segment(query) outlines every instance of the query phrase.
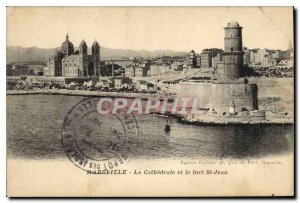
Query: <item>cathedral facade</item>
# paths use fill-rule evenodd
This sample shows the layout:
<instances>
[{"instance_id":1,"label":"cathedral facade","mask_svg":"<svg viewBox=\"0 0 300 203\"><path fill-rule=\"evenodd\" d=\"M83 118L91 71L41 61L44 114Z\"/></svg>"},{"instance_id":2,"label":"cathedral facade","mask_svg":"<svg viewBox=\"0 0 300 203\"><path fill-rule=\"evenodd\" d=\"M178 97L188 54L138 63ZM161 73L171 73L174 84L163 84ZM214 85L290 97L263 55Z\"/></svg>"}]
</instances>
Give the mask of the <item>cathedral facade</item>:
<instances>
[{"instance_id":1,"label":"cathedral facade","mask_svg":"<svg viewBox=\"0 0 300 203\"><path fill-rule=\"evenodd\" d=\"M44 76L52 76L75 77L91 77L100 75L100 46L96 40L94 42L92 46L92 53L90 56L88 53L88 48L86 43L83 39L81 43L80 42L79 50L75 51L73 44L69 40L69 36L67 35L65 40L62 44L60 50L56 50L55 55L48 59L47 65L44 69Z\"/></svg>"}]
</instances>

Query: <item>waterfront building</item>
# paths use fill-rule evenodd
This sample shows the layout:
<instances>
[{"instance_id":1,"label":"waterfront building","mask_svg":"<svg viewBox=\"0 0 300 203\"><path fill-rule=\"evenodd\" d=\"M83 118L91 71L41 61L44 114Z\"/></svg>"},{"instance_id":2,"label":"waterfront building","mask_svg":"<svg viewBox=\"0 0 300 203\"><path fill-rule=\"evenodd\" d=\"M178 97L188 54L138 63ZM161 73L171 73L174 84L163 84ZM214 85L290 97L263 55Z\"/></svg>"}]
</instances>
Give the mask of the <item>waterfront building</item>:
<instances>
[{"instance_id":1,"label":"waterfront building","mask_svg":"<svg viewBox=\"0 0 300 203\"><path fill-rule=\"evenodd\" d=\"M140 80L136 81L135 85L136 89L141 90L141 91L144 90L149 90L148 82L144 80Z\"/></svg>"},{"instance_id":2,"label":"waterfront building","mask_svg":"<svg viewBox=\"0 0 300 203\"><path fill-rule=\"evenodd\" d=\"M251 50L246 48L245 46L244 48L243 52L244 50L243 61L243 65L247 65L250 64L251 58Z\"/></svg>"},{"instance_id":3,"label":"waterfront building","mask_svg":"<svg viewBox=\"0 0 300 203\"><path fill-rule=\"evenodd\" d=\"M201 53L201 68L207 68L211 67L212 63L212 57L210 52L206 50L203 50Z\"/></svg>"},{"instance_id":4,"label":"waterfront building","mask_svg":"<svg viewBox=\"0 0 300 203\"><path fill-rule=\"evenodd\" d=\"M131 79L127 77L122 77L118 78L114 78L114 88L119 89L124 88L128 89L127 88L131 87L132 83L132 79Z\"/></svg>"},{"instance_id":5,"label":"waterfront building","mask_svg":"<svg viewBox=\"0 0 300 203\"><path fill-rule=\"evenodd\" d=\"M150 63L135 63L131 65L130 65L125 68L125 76L128 77L148 77L148 71L150 68Z\"/></svg>"},{"instance_id":6,"label":"waterfront building","mask_svg":"<svg viewBox=\"0 0 300 203\"><path fill-rule=\"evenodd\" d=\"M217 55L213 56L212 59L212 67L216 68L218 63L220 63L222 60L222 54L221 53L217 53Z\"/></svg>"},{"instance_id":7,"label":"waterfront building","mask_svg":"<svg viewBox=\"0 0 300 203\"><path fill-rule=\"evenodd\" d=\"M191 50L188 57L188 64L187 65L193 68L197 68L197 59L196 54L194 50Z\"/></svg>"},{"instance_id":8,"label":"waterfront building","mask_svg":"<svg viewBox=\"0 0 300 203\"><path fill-rule=\"evenodd\" d=\"M148 71L148 76L155 76L165 74L169 72L170 70L170 66L165 64L153 64L151 65L150 66L150 67Z\"/></svg>"},{"instance_id":9,"label":"waterfront building","mask_svg":"<svg viewBox=\"0 0 300 203\"><path fill-rule=\"evenodd\" d=\"M293 60L293 50L289 48L288 50L272 50L264 48L265 49L250 49L244 48L244 65L257 69L258 68L266 68L273 67L277 66L279 62L283 60L287 60L291 59L292 62Z\"/></svg>"},{"instance_id":10,"label":"waterfront building","mask_svg":"<svg viewBox=\"0 0 300 203\"><path fill-rule=\"evenodd\" d=\"M66 77L48 76L27 76L26 79L27 82L30 83L34 83L43 85L46 84L58 84L62 86L69 84L72 82L78 84L82 84L91 80L89 77ZM93 78L94 81L97 78Z\"/></svg>"},{"instance_id":11,"label":"waterfront building","mask_svg":"<svg viewBox=\"0 0 300 203\"><path fill-rule=\"evenodd\" d=\"M108 88L106 89L113 88L114 84L113 86L113 82L112 79L103 79L99 80L96 84L97 87Z\"/></svg>"},{"instance_id":12,"label":"waterfront building","mask_svg":"<svg viewBox=\"0 0 300 203\"><path fill-rule=\"evenodd\" d=\"M215 48L212 48L208 49L203 49L200 55L201 59L201 68L208 68L212 67L213 63L213 57L216 57L218 53L222 53L222 49Z\"/></svg>"},{"instance_id":13,"label":"waterfront building","mask_svg":"<svg viewBox=\"0 0 300 203\"><path fill-rule=\"evenodd\" d=\"M256 61L255 57L258 50L259 49L251 49L250 52L250 62L248 63L253 64L257 63L256 62Z\"/></svg>"},{"instance_id":14,"label":"waterfront building","mask_svg":"<svg viewBox=\"0 0 300 203\"><path fill-rule=\"evenodd\" d=\"M178 70L178 69L182 70L184 65L184 62L180 61L174 61L170 66L171 69L174 70Z\"/></svg>"},{"instance_id":15,"label":"waterfront building","mask_svg":"<svg viewBox=\"0 0 300 203\"><path fill-rule=\"evenodd\" d=\"M135 77L147 77L148 75L147 76L149 66L147 66L144 64L135 68Z\"/></svg>"},{"instance_id":16,"label":"waterfront building","mask_svg":"<svg viewBox=\"0 0 300 203\"><path fill-rule=\"evenodd\" d=\"M200 55L196 55L196 60L197 68L200 68L201 66L201 56Z\"/></svg>"},{"instance_id":17,"label":"waterfront building","mask_svg":"<svg viewBox=\"0 0 300 203\"><path fill-rule=\"evenodd\" d=\"M133 60L125 59L121 58L123 59L115 59L105 60L103 61L105 65L111 65L109 64L113 65L111 64L122 66L120 67L125 68L130 65L133 64Z\"/></svg>"},{"instance_id":18,"label":"waterfront building","mask_svg":"<svg viewBox=\"0 0 300 203\"><path fill-rule=\"evenodd\" d=\"M15 64L11 66L7 66L7 73L6 71L7 76L26 76L30 74L30 70L28 66L26 65L19 64Z\"/></svg>"},{"instance_id":19,"label":"waterfront building","mask_svg":"<svg viewBox=\"0 0 300 203\"><path fill-rule=\"evenodd\" d=\"M130 65L126 67L125 70L125 76L128 77L135 77L135 65Z\"/></svg>"}]
</instances>

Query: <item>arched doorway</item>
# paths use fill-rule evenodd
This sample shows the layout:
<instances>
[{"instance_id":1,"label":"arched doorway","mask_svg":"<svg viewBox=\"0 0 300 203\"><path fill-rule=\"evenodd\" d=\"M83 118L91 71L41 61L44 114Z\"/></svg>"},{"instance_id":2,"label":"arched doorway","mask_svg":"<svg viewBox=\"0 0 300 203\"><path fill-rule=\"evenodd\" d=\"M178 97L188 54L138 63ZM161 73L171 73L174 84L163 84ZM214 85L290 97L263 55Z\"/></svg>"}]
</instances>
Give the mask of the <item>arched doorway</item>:
<instances>
[{"instance_id":1,"label":"arched doorway","mask_svg":"<svg viewBox=\"0 0 300 203\"><path fill-rule=\"evenodd\" d=\"M88 65L88 76L94 76L94 65L91 61Z\"/></svg>"}]
</instances>

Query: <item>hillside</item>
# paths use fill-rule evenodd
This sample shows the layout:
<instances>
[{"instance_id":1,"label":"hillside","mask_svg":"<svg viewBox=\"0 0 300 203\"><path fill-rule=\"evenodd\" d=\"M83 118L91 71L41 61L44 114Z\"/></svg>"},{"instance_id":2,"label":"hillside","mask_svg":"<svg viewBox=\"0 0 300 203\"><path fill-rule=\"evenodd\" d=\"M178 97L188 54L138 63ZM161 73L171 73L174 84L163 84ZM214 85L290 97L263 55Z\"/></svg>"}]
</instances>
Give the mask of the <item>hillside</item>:
<instances>
[{"instance_id":1,"label":"hillside","mask_svg":"<svg viewBox=\"0 0 300 203\"><path fill-rule=\"evenodd\" d=\"M56 48L51 48L47 49L35 47L24 48L19 46L10 46L12 47L7 47L6 51L6 55L7 63L25 61L33 61L46 60L55 53L55 49L58 49ZM113 49L102 47L100 49L101 55L101 59L119 58L124 57L144 57L144 58L160 56L164 55L169 56L178 56L185 55L188 53L184 52L177 52L170 50L161 50L153 51L141 50L119 49ZM79 48L75 48L76 51ZM91 50L89 50L90 54Z\"/></svg>"}]
</instances>

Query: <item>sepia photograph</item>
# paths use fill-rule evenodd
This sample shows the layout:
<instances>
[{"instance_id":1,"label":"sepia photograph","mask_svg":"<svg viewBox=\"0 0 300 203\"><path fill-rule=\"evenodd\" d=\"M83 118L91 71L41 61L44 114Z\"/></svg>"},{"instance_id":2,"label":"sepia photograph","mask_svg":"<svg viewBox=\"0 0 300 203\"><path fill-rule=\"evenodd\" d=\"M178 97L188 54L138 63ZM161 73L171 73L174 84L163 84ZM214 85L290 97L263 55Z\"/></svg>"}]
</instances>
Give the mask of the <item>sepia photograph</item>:
<instances>
[{"instance_id":1,"label":"sepia photograph","mask_svg":"<svg viewBox=\"0 0 300 203\"><path fill-rule=\"evenodd\" d=\"M11 197L294 197L295 193L295 61L294 10L293 6L271 7L85 7L57 7L7 6L6 14L6 196Z\"/></svg>"}]
</instances>

